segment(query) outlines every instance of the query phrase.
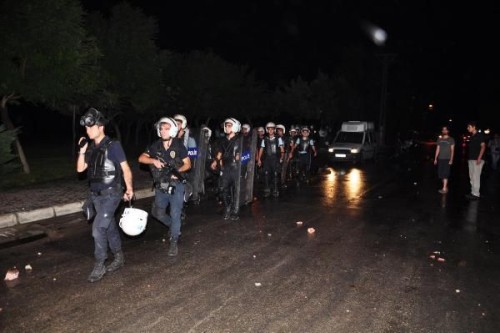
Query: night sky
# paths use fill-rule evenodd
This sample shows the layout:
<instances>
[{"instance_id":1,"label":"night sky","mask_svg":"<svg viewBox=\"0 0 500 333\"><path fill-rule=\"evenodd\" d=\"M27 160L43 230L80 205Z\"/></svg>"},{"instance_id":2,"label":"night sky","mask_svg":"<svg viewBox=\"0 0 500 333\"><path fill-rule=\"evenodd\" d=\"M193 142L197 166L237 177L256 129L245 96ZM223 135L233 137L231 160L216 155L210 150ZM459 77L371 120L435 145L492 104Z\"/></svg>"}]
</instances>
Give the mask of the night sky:
<instances>
[{"instance_id":1,"label":"night sky","mask_svg":"<svg viewBox=\"0 0 500 333\"><path fill-rule=\"evenodd\" d=\"M398 71L402 68L410 72L413 88L423 103L432 103L436 111L457 119L457 125L471 119L478 120L486 126L500 129L500 116L499 53L495 44L498 39L495 21L499 13L492 5L463 5L456 3L433 1L358 1L253 0L249 1L200 0L170 1L130 0L131 5L142 9L146 15L156 17L159 27L157 42L160 48L183 52L194 50L210 50L232 63L246 65L255 72L257 78L268 83L271 88L287 83L300 75L304 80L312 80L320 70L333 77L339 68L341 56L346 49L352 47L362 47L370 56L383 53L394 53L398 56L389 68L388 90L390 98L398 93ZM362 28L364 22L384 28L388 36L387 42L382 46L375 45ZM82 0L83 7L87 12L97 10L106 13L118 0ZM373 106L374 111L380 109L378 104ZM374 86L380 86L380 82L373 82Z\"/></svg>"}]
</instances>

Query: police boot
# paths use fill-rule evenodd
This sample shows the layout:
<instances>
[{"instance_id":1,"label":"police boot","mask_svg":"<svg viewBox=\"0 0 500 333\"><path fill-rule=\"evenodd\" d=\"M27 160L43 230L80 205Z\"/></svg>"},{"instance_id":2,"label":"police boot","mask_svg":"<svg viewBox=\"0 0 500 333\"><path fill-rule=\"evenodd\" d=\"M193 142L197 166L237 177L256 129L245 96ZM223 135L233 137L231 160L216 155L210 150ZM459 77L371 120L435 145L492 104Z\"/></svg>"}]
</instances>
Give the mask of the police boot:
<instances>
[{"instance_id":1,"label":"police boot","mask_svg":"<svg viewBox=\"0 0 500 333\"><path fill-rule=\"evenodd\" d=\"M106 272L106 269L104 265L104 261L100 261L95 263L93 270L89 276L88 279L88 281L92 283L98 281L102 279Z\"/></svg>"},{"instance_id":2,"label":"police boot","mask_svg":"<svg viewBox=\"0 0 500 333\"><path fill-rule=\"evenodd\" d=\"M124 266L124 256L122 251L119 251L114 254L114 259L111 263L110 265L106 266L106 272L111 272L115 271Z\"/></svg>"},{"instance_id":3,"label":"police boot","mask_svg":"<svg viewBox=\"0 0 500 333\"><path fill-rule=\"evenodd\" d=\"M170 238L170 244L168 254L168 256L174 257L172 256L177 256L178 252L178 239Z\"/></svg>"}]
</instances>

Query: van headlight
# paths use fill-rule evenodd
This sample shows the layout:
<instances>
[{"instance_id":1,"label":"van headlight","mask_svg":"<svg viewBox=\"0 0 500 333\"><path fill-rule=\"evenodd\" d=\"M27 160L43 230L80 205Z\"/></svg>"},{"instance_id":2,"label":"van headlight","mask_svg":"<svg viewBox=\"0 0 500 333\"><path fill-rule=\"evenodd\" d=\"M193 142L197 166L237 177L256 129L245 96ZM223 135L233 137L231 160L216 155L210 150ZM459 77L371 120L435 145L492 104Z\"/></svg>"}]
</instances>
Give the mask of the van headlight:
<instances>
[{"instance_id":1,"label":"van headlight","mask_svg":"<svg viewBox=\"0 0 500 333\"><path fill-rule=\"evenodd\" d=\"M354 154L360 153L359 152L359 150L357 149L351 149L351 153Z\"/></svg>"},{"instance_id":2,"label":"van headlight","mask_svg":"<svg viewBox=\"0 0 500 333\"><path fill-rule=\"evenodd\" d=\"M334 148L328 148L328 152L331 153L335 152L334 151Z\"/></svg>"}]
</instances>

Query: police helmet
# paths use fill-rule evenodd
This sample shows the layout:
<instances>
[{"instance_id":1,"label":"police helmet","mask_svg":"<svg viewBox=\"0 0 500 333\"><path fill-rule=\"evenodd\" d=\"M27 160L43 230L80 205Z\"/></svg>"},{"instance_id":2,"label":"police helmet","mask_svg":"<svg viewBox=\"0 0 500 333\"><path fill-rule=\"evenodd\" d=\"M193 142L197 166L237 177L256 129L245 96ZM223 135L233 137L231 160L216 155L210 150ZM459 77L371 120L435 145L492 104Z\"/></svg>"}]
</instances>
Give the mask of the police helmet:
<instances>
[{"instance_id":1,"label":"police helmet","mask_svg":"<svg viewBox=\"0 0 500 333\"><path fill-rule=\"evenodd\" d=\"M107 125L108 121L101 112L94 108L89 108L85 114L81 117L80 121L80 125L83 126L91 127L97 124L98 126L102 126Z\"/></svg>"},{"instance_id":2,"label":"police helmet","mask_svg":"<svg viewBox=\"0 0 500 333\"><path fill-rule=\"evenodd\" d=\"M146 229L148 213L146 211L139 209L130 207L125 209L120 219L119 224L120 228L124 231L124 233L130 236L136 236L142 233Z\"/></svg>"},{"instance_id":3,"label":"police helmet","mask_svg":"<svg viewBox=\"0 0 500 333\"><path fill-rule=\"evenodd\" d=\"M281 129L283 130L283 134L284 134L286 133L286 129L284 125L280 124L278 124L277 126L276 124L276 129Z\"/></svg>"},{"instance_id":4,"label":"police helmet","mask_svg":"<svg viewBox=\"0 0 500 333\"><path fill-rule=\"evenodd\" d=\"M208 127L206 126L204 126L200 129L206 133L206 137L210 138L212 134L212 130Z\"/></svg>"},{"instance_id":5,"label":"police helmet","mask_svg":"<svg viewBox=\"0 0 500 333\"><path fill-rule=\"evenodd\" d=\"M251 127L249 124L243 124L242 127L242 129L247 129L245 130L250 131Z\"/></svg>"},{"instance_id":6,"label":"police helmet","mask_svg":"<svg viewBox=\"0 0 500 333\"><path fill-rule=\"evenodd\" d=\"M241 128L241 123L237 120L234 118L228 118L224 121L224 125L227 123L231 123L232 125L232 132L236 133L240 132ZM229 134L229 133L226 128L226 126L224 126L224 133Z\"/></svg>"},{"instance_id":7,"label":"police helmet","mask_svg":"<svg viewBox=\"0 0 500 333\"><path fill-rule=\"evenodd\" d=\"M162 117L155 125L157 132L158 137L161 137L160 128L161 130L161 125L162 123L166 123L170 124L170 130L169 132L171 137L176 137L177 133L178 133L178 129L176 120L174 118L166 117Z\"/></svg>"},{"instance_id":8,"label":"police helmet","mask_svg":"<svg viewBox=\"0 0 500 333\"><path fill-rule=\"evenodd\" d=\"M184 129L186 128L187 124L187 119L184 115L178 114L177 114L172 117L177 121L180 121L181 123L181 128Z\"/></svg>"},{"instance_id":9,"label":"police helmet","mask_svg":"<svg viewBox=\"0 0 500 333\"><path fill-rule=\"evenodd\" d=\"M268 128L276 128L276 127L275 123L271 122L268 122L265 127L266 129L267 134L268 132Z\"/></svg>"},{"instance_id":10,"label":"police helmet","mask_svg":"<svg viewBox=\"0 0 500 333\"><path fill-rule=\"evenodd\" d=\"M262 127L260 127L256 130L261 133L265 133L265 129Z\"/></svg>"}]
</instances>

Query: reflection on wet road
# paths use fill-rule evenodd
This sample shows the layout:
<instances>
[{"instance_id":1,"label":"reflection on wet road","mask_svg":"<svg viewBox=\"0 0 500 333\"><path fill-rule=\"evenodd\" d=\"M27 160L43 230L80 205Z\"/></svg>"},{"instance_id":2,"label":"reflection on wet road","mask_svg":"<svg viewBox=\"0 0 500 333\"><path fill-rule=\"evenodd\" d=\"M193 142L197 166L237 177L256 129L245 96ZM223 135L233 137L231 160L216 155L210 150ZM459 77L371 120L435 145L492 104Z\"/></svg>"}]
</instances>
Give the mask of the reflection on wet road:
<instances>
[{"instance_id":1,"label":"reflection on wet road","mask_svg":"<svg viewBox=\"0 0 500 333\"><path fill-rule=\"evenodd\" d=\"M345 200L351 205L356 205L360 203L361 195L367 186L365 178L365 171L355 168L346 169L344 168L339 168L335 169L332 167L328 167L325 171L325 180L321 185L324 198L322 204L327 206L333 204L336 198Z\"/></svg>"},{"instance_id":2,"label":"reflection on wet road","mask_svg":"<svg viewBox=\"0 0 500 333\"><path fill-rule=\"evenodd\" d=\"M500 231L498 219L498 185L498 178L485 173L485 197L478 201L465 201L467 181L460 166L455 167L449 194L439 195L435 169L427 159L416 164L381 163L358 166L334 165L320 172L309 184L291 182L278 198L262 198L259 187L255 191L256 201L242 208L239 222L223 221L220 208L214 200L208 199L188 208L177 259L167 259L168 229L153 219L149 220L146 232L138 238L124 238L125 266L95 284L86 283L86 277L93 264L91 228L77 215L52 220L58 236L0 251L0 269L31 264L33 271L29 274L21 269L18 285L0 287L0 331L7 332L29 331L52 332L86 331L105 332L480 332L496 332L500 326L500 299ZM137 208L150 209L151 199L137 202Z\"/></svg>"}]
</instances>

